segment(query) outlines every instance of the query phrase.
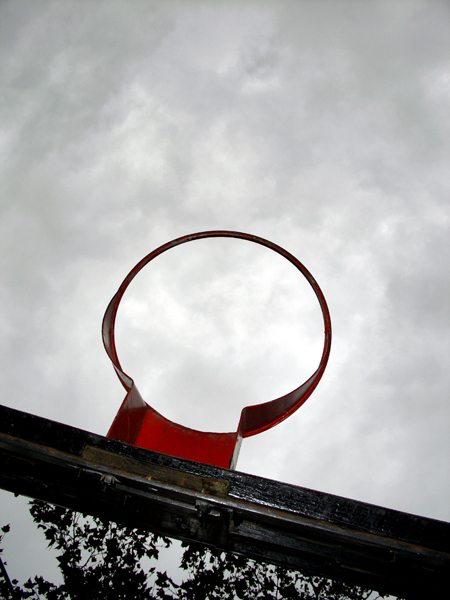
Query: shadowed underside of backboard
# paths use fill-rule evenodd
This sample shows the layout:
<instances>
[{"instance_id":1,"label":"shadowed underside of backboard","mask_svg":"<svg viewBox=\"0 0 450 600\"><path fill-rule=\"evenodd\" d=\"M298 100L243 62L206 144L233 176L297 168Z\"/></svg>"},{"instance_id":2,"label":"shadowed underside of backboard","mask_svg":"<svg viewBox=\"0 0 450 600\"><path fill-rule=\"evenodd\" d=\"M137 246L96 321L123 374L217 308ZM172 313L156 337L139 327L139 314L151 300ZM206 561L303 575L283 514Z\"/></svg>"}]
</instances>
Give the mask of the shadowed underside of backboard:
<instances>
[{"instance_id":1,"label":"shadowed underside of backboard","mask_svg":"<svg viewBox=\"0 0 450 600\"><path fill-rule=\"evenodd\" d=\"M446 585L450 568L450 524L266 479L141 448L8 408L0 406L0 487L15 493L37 498L109 520L190 542L197 542L260 561L279 565L308 574L313 574L408 598L437 598Z\"/></svg>"}]
</instances>

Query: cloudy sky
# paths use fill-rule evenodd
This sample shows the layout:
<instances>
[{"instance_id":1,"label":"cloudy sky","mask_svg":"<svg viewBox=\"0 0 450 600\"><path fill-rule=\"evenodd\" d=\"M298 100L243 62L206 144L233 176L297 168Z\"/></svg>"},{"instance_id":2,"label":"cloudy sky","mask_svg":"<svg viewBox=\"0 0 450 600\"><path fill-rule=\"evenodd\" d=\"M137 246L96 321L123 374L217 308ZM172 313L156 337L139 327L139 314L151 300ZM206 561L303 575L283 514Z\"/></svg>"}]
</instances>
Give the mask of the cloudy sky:
<instances>
[{"instance_id":1,"label":"cloudy sky","mask_svg":"<svg viewBox=\"0 0 450 600\"><path fill-rule=\"evenodd\" d=\"M125 394L102 347L100 328L105 307L130 269L151 250L176 237L197 231L225 229L249 232L278 243L301 260L317 279L328 301L333 325L333 344L328 368L315 393L296 414L270 431L243 441L238 470L429 517L450 521L449 279L450 105L450 4L440 0L194 1L13 1L0 3L1 351L2 401L5 405L105 435ZM192 241L154 260L129 287L118 316L118 351L123 365L149 403L167 417L200 430L235 431L242 406L270 400L298 386L316 369L321 351L323 326L315 295L293 267L271 251L241 240ZM46 570L23 500L1 493L0 523L12 522L6 558L12 576L32 575L30 566Z\"/></svg>"}]
</instances>

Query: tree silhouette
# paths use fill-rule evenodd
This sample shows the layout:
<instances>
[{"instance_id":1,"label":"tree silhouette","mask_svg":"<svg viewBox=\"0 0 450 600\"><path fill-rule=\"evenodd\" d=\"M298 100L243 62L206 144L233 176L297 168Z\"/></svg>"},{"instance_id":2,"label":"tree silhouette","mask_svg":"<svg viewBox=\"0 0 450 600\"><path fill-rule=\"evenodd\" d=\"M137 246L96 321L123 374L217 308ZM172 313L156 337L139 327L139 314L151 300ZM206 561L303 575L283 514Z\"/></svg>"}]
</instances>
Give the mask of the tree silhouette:
<instances>
[{"instance_id":1,"label":"tree silhouette","mask_svg":"<svg viewBox=\"0 0 450 600\"><path fill-rule=\"evenodd\" d=\"M63 583L57 586L36 575L21 586L17 580L10 582L5 569L0 581L0 597L7 599L86 600L90 599L139 600L158 598L163 600L270 599L339 600L363 600L373 597L369 590L315 576L307 576L283 568L256 562L236 555L206 548L198 544L185 544L180 566L187 577L178 585L167 573L156 570L159 550L170 546L171 540L147 532L88 516L43 502L34 500L30 502L30 512L37 527L43 531L49 547L56 550ZM7 525L2 528L0 543L9 529Z\"/></svg>"}]
</instances>

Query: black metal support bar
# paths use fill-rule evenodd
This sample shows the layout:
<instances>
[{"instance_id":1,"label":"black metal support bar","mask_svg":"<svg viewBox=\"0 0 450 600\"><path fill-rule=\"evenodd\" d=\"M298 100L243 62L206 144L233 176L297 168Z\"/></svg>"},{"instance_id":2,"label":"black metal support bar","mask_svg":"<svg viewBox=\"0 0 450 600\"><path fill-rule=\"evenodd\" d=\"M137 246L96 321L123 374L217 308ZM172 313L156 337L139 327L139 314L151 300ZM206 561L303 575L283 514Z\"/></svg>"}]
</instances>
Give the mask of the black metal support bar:
<instances>
[{"instance_id":1,"label":"black metal support bar","mask_svg":"<svg viewBox=\"0 0 450 600\"><path fill-rule=\"evenodd\" d=\"M0 487L15 493L41 499L82 512L187 541L196 542L308 573L329 577L408 598L438 598L450 572L450 524L212 466L181 459L136 447L12 409L0 405Z\"/></svg>"}]
</instances>

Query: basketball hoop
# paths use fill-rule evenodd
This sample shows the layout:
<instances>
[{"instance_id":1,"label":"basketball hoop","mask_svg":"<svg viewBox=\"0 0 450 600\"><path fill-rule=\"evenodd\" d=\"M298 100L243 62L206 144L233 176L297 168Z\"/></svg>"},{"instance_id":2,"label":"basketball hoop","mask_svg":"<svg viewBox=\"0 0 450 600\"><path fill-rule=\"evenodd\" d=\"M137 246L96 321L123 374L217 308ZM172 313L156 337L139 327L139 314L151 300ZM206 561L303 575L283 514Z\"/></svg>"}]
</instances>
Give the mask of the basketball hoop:
<instances>
[{"instance_id":1,"label":"basketball hoop","mask_svg":"<svg viewBox=\"0 0 450 600\"><path fill-rule=\"evenodd\" d=\"M126 396L109 430L107 437L120 440L131 444L174 456L226 468L235 468L242 439L262 432L276 425L288 417L300 407L312 393L318 384L324 372L329 356L331 345L331 322L329 312L323 293L315 280L303 264L283 248L265 239L245 233L219 230L196 233L178 238L161 246L142 259L128 274L109 304L105 313L102 326L103 343L119 379L127 392ZM115 343L115 321L119 305L126 290L133 279L149 262L167 250L184 243L212 237L237 238L256 243L271 249L291 262L305 277L315 292L321 308L324 324L324 344L319 366L313 374L297 388L284 396L264 403L243 407L236 432L228 433L218 433L198 431L173 422L165 418L143 400L132 378L122 370L118 356Z\"/></svg>"}]
</instances>

